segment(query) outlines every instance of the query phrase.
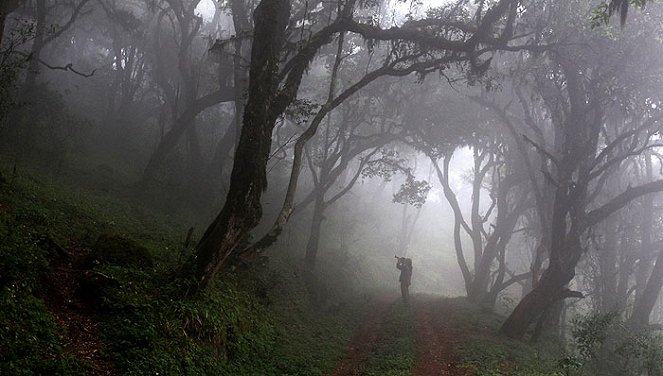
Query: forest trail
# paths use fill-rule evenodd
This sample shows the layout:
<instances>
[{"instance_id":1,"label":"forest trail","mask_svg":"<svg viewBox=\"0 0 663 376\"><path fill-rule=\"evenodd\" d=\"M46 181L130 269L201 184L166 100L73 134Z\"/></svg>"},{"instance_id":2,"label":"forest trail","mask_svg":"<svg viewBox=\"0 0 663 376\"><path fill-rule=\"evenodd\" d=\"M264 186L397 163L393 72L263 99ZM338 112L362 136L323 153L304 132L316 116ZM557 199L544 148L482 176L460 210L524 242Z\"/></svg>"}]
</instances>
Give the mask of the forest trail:
<instances>
[{"instance_id":1,"label":"forest trail","mask_svg":"<svg viewBox=\"0 0 663 376\"><path fill-rule=\"evenodd\" d=\"M458 369L455 364L454 345L460 341L461 333L449 326L449 316L451 307L442 298L429 295L417 295L413 300L413 306L415 310L415 323L417 350L416 365L412 372L413 376L463 376L472 374L468 370Z\"/></svg>"},{"instance_id":2,"label":"forest trail","mask_svg":"<svg viewBox=\"0 0 663 376\"><path fill-rule=\"evenodd\" d=\"M385 314L390 305L396 300L392 297L381 296L368 303L372 306L369 313L348 345L343 359L336 367L331 376L355 376L360 375L370 359L371 353L377 341L382 333L382 327L384 322Z\"/></svg>"},{"instance_id":3,"label":"forest trail","mask_svg":"<svg viewBox=\"0 0 663 376\"><path fill-rule=\"evenodd\" d=\"M411 306L415 324L416 350L416 361L410 375L417 376L468 376L472 374L469 370L458 368L455 363L454 347L462 337L462 333L448 325L451 306L440 296L418 294L413 296ZM377 342L384 336L385 315L391 304L402 304L399 299L382 297L371 303L372 307L370 312L346 348L345 356L333 371L332 376L356 376L367 375L366 370Z\"/></svg>"},{"instance_id":4,"label":"forest trail","mask_svg":"<svg viewBox=\"0 0 663 376\"><path fill-rule=\"evenodd\" d=\"M71 249L66 251L50 239L49 249L54 250L57 255L52 265L52 270L47 276L44 284L47 288L46 295L44 299L47 307L60 327L64 329L63 337L64 355L71 355L86 362L88 367L86 374L110 376L117 374L111 362L102 356L104 346L97 329L96 309L90 301L81 295L81 281L96 277L96 275L85 266L86 262L81 250Z\"/></svg>"}]
</instances>

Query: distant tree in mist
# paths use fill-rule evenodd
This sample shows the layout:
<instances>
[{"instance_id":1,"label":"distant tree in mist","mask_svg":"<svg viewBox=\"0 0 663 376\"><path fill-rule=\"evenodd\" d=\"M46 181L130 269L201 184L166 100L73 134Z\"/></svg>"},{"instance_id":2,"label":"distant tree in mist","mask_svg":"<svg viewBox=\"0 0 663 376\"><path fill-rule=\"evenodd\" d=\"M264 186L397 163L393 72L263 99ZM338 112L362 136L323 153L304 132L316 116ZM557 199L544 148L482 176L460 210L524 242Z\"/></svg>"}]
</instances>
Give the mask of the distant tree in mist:
<instances>
[{"instance_id":1,"label":"distant tree in mist","mask_svg":"<svg viewBox=\"0 0 663 376\"><path fill-rule=\"evenodd\" d=\"M393 46L386 58L384 65L367 74L354 85L322 106L322 110L330 110L359 89L380 76L393 75L407 75L414 72L425 73L443 68L454 62L467 61L479 71L486 62L477 61L477 50L485 46L490 50L505 48L513 33L513 24L516 19L518 2L503 0L483 12L478 12L469 24L448 22L455 18L453 13L443 14L429 22L414 21L401 27L386 29L354 21L355 3L351 2L339 6L337 11L331 13L330 22L309 37L307 42L291 53L283 48L291 35L288 27L291 15L291 3L281 0L263 0L254 11L255 30L252 51L248 97L228 195L222 211L206 231L196 249L194 275L201 289L207 286L217 272L233 254L240 252L250 230L258 224L262 216L260 198L266 186L265 168L271 145L272 130L276 121L296 97L304 72L321 47L329 43L334 35L346 32L357 33L370 40L393 41ZM441 32L436 37L429 33L428 28L438 28ZM292 210L286 207L281 217L286 220ZM283 56L291 57L281 66ZM314 134L317 128L313 127L306 133ZM298 172L293 169L292 177L296 180ZM497 30L496 25L502 22L504 26ZM299 157L295 149L295 165Z\"/></svg>"},{"instance_id":2,"label":"distant tree in mist","mask_svg":"<svg viewBox=\"0 0 663 376\"><path fill-rule=\"evenodd\" d=\"M511 285L527 278L529 274L525 272L518 274L507 266L507 246L521 216L532 204L528 193L527 178L518 162L519 158L513 146L484 109L461 95L456 100L443 89L432 95L428 95L423 104L413 104L410 108L410 134L407 142L428 157L431 162L438 181L453 212L453 234L455 253L465 284L465 289L469 300L493 308L499 293ZM467 215L450 182L450 164L457 150L464 147L472 150L473 166L468 178L472 192ZM469 266L463 239L465 235L469 240L473 265Z\"/></svg>"},{"instance_id":3,"label":"distant tree in mist","mask_svg":"<svg viewBox=\"0 0 663 376\"><path fill-rule=\"evenodd\" d=\"M311 143L306 150L306 159L313 183L312 192L296 207L302 207L312 200L312 211L311 225L304 259L310 270L315 267L321 231L326 209L345 196L365 173L367 167L376 164L380 159L380 150L398 139L397 125L386 120L390 111L382 106L375 106L376 96L361 96L346 104L340 111L339 117L334 122L328 121L316 144ZM383 111L381 116L375 113L378 107ZM358 159L355 167L352 162Z\"/></svg>"},{"instance_id":4,"label":"distant tree in mist","mask_svg":"<svg viewBox=\"0 0 663 376\"><path fill-rule=\"evenodd\" d=\"M170 118L171 126L167 127L145 167L142 178L144 183L152 183L165 160L184 135L188 146L190 162L187 169L193 184L202 184L202 175L203 158L195 120L202 111L224 102L236 101L244 95L243 78L247 65L241 61L245 54L243 47L244 37L238 35L235 39L239 45L230 43L225 47L213 47L212 52L221 61L218 65L219 71L209 75L207 67L209 61L200 57L207 55L194 43L200 41L198 37L203 31L203 18L194 12L200 1L166 0L165 4L170 12L160 12L156 24L155 40L154 79L162 92L164 103L162 110L164 118ZM231 5L235 30L239 30L249 24L243 2L233 1ZM232 148L234 140L226 140L219 148ZM230 124L226 133L230 136L238 132L233 132L234 124ZM202 83L211 79L212 83L211 87ZM175 43L165 36L171 33ZM241 106L236 108L236 112L242 112ZM232 58L236 53L239 58ZM168 53L176 55L170 57ZM201 93L205 89L208 93Z\"/></svg>"},{"instance_id":5,"label":"distant tree in mist","mask_svg":"<svg viewBox=\"0 0 663 376\"><path fill-rule=\"evenodd\" d=\"M651 111L651 118L642 124L635 125L625 120L614 139L604 132L607 116L613 105L621 105L610 98L627 98L635 93L635 86L628 85L631 71L640 67L627 65L623 62L637 61L637 52L627 47L629 38L641 39L632 35L624 35L616 41L604 37L597 32L586 34L567 34L574 18L565 18L576 10L559 8L556 17L564 26L552 35L560 45L555 52L532 58L538 63L531 70L533 78L531 85L534 95L529 106L539 103L545 106L554 140L549 149L535 143L531 143L546 160L544 173L547 184L551 184L554 194L550 227L542 231L549 231L547 249L548 264L533 288L520 302L501 328L501 332L511 337L522 338L534 320L544 320L564 298L582 296L579 292L569 291L568 284L574 279L576 267L585 251L585 239L587 231L639 197L663 189L663 181L659 180L622 188L613 196L598 203L594 201L598 192L603 190L607 174L623 163L631 156L658 145L654 137L654 130L658 124L657 110ZM592 50L561 46L579 37L596 47ZM584 21L578 20L578 28Z\"/></svg>"}]
</instances>

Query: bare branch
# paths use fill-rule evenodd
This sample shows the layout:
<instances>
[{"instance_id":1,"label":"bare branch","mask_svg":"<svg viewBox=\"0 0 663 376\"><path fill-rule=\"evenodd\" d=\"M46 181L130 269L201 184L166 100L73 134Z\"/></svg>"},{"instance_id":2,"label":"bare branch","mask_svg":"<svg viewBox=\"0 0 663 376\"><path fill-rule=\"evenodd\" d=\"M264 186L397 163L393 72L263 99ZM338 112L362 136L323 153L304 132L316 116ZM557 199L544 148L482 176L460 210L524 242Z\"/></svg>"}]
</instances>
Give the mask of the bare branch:
<instances>
[{"instance_id":1,"label":"bare branch","mask_svg":"<svg viewBox=\"0 0 663 376\"><path fill-rule=\"evenodd\" d=\"M72 63L68 63L67 65L63 66L55 66L50 64L39 58L36 59L39 63L52 70L57 70L68 71L80 76L87 78L91 77L96 73L96 68L89 73L84 73L79 71L74 68ZM25 57L27 61L34 59L36 58L30 54L25 53L20 51L10 51L10 53L19 55Z\"/></svg>"},{"instance_id":2,"label":"bare branch","mask_svg":"<svg viewBox=\"0 0 663 376\"><path fill-rule=\"evenodd\" d=\"M589 212L586 217L584 225L584 229L592 226L600 222L616 211L627 205L632 201L637 198L650 193L662 191L663 189L663 179L630 188L615 197L610 201L600 207Z\"/></svg>"},{"instance_id":3,"label":"bare branch","mask_svg":"<svg viewBox=\"0 0 663 376\"><path fill-rule=\"evenodd\" d=\"M549 152L544 148L531 139L526 135L522 134L522 138L527 142L531 144L540 154L544 156L551 161L557 166L559 166L559 161Z\"/></svg>"}]
</instances>

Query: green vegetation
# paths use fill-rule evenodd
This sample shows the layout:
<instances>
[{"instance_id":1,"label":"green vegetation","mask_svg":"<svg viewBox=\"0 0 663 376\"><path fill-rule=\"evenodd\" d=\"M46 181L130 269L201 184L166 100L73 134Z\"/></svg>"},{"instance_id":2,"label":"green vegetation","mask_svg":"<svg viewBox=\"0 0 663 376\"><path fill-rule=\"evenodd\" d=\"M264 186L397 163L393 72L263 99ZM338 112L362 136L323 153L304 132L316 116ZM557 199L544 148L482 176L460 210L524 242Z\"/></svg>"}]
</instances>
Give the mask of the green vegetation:
<instances>
[{"instance_id":1,"label":"green vegetation","mask_svg":"<svg viewBox=\"0 0 663 376\"><path fill-rule=\"evenodd\" d=\"M589 315L575 320L572 325L572 338L565 346L549 338L544 338L536 344L530 344L501 337L495 335L502 320L500 316L481 311L464 300L465 299L450 299L452 325L466 335L458 349L461 360L461 366L480 376L539 376L648 375L663 375L663 338L649 333L640 333L627 326L617 314L598 315Z\"/></svg>"},{"instance_id":2,"label":"green vegetation","mask_svg":"<svg viewBox=\"0 0 663 376\"><path fill-rule=\"evenodd\" d=\"M85 303L95 305L94 316L99 323L98 334L104 345L104 359L110 360L120 374L198 375L203 374L234 375L321 375L330 371L341 357L345 346L366 308L359 304L346 304L350 308L315 310L310 300L300 273L293 272L289 261L276 258L270 268L240 270L220 278L215 287L196 300L185 299L187 282L176 277L178 264L188 255L182 244L186 228L155 214L149 210L100 193L92 193L57 183L46 184L32 178L19 176L0 184L0 281L2 288L0 299L0 375L23 375L40 374L71 375L82 374L91 365L62 350L67 332L57 325L45 300L49 292L43 282L60 258L80 254L81 269L90 270L94 278L81 285L84 298L93 297Z\"/></svg>"},{"instance_id":3,"label":"green vegetation","mask_svg":"<svg viewBox=\"0 0 663 376\"><path fill-rule=\"evenodd\" d=\"M6 186L0 186L0 375L25 375L36 374L71 375L82 374L86 365L73 357L64 354L62 348L62 337L63 333L47 310L44 302L40 297L44 292L39 280L47 270L51 256L47 240L49 235L48 228L51 223L50 212L39 206L35 195L22 190L20 194ZM12 207L8 206L8 196L12 196Z\"/></svg>"},{"instance_id":4,"label":"green vegetation","mask_svg":"<svg viewBox=\"0 0 663 376\"><path fill-rule=\"evenodd\" d=\"M478 376L504 376L508 375L529 376L556 375L557 364L560 351L560 347L553 343L544 342L534 345L501 337L496 335L503 318L495 314L483 311L461 298L449 299L451 321L450 326L456 328L459 332L464 333L462 340L457 349L459 353L460 367L468 369Z\"/></svg>"},{"instance_id":5,"label":"green vegetation","mask_svg":"<svg viewBox=\"0 0 663 376\"><path fill-rule=\"evenodd\" d=\"M573 332L574 342L570 353L561 360L567 375L577 375L581 376L597 374L609 376L663 375L663 336L636 330L627 326L620 316L614 313L589 315L575 319Z\"/></svg>"},{"instance_id":6,"label":"green vegetation","mask_svg":"<svg viewBox=\"0 0 663 376\"><path fill-rule=\"evenodd\" d=\"M378 338L376 345L372 352L368 366L364 373L366 375L383 376L381 375L398 376L403 376L410 375L415 363L416 355L415 321L413 311L410 307L403 305L400 300L392 304L386 315L381 334Z\"/></svg>"},{"instance_id":7,"label":"green vegetation","mask_svg":"<svg viewBox=\"0 0 663 376\"><path fill-rule=\"evenodd\" d=\"M189 253L182 245L186 227L146 209L107 195L19 176L0 183L0 375L83 375L94 366L67 348L67 331L53 315L58 306L49 297L54 287L48 287L49 276L67 260L67 268L78 268L83 278L78 297L92 308L90 313L96 321L104 358L119 374L136 375L324 375L329 374L344 356L347 344L370 307L368 295L330 293L327 303L316 302L306 288L307 276L289 250L275 250L268 266L257 266L224 275L209 291L195 300L187 299L187 281L178 278L177 270ZM574 340L564 351L560 344L543 341L535 346L495 336L503 317L480 310L463 299L445 299L449 327L460 336L456 350L457 364L476 375L527 375L584 376L603 368L607 375L663 374L663 345L660 337L631 332L615 315L585 317L575 323ZM415 364L417 350L414 309L396 302L387 308L377 341L363 370L364 375L409 375ZM343 285L339 278L315 287L321 291Z\"/></svg>"}]
</instances>

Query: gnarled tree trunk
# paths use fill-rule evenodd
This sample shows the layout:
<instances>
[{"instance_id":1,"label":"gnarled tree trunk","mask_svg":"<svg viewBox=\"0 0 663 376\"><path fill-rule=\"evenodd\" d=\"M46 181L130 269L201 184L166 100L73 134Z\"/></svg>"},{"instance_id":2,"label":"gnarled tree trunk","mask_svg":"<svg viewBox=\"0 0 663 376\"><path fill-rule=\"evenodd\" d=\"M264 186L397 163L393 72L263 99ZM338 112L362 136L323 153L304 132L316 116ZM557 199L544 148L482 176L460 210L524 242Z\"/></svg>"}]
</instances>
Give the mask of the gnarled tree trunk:
<instances>
[{"instance_id":1,"label":"gnarled tree trunk","mask_svg":"<svg viewBox=\"0 0 663 376\"><path fill-rule=\"evenodd\" d=\"M204 234L197 247L194 262L194 273L199 289L207 286L222 264L241 243L247 238L248 232L258 224L262 216L262 209L260 198L267 185L266 167L272 140L272 131L278 114L273 114L270 107L275 98L278 80L277 76L282 47L285 40L285 31L289 20L290 8L290 0L263 0L254 11L255 30L251 56L251 64L249 77L249 95L244 113L243 126L235 156L229 190L223 209Z\"/></svg>"}]
</instances>

